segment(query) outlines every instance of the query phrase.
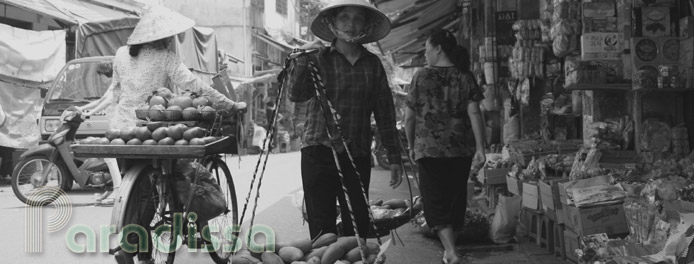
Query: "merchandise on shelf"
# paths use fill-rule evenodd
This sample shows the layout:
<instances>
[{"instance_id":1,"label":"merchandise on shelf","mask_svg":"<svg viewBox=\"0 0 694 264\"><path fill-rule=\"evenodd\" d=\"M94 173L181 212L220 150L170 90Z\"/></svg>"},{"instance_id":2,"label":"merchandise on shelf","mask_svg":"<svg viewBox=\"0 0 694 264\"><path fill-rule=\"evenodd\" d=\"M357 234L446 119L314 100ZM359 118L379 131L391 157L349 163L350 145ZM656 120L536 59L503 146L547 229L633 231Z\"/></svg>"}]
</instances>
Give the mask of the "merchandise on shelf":
<instances>
[{"instance_id":1,"label":"merchandise on shelf","mask_svg":"<svg viewBox=\"0 0 694 264\"><path fill-rule=\"evenodd\" d=\"M518 20L513 26L514 31L516 31L516 43L513 48L512 54L509 60L509 67L511 72L511 76L519 79L529 77L544 77L544 55L545 50L542 46L538 46L542 39L541 24L541 20Z\"/></svg>"}]
</instances>

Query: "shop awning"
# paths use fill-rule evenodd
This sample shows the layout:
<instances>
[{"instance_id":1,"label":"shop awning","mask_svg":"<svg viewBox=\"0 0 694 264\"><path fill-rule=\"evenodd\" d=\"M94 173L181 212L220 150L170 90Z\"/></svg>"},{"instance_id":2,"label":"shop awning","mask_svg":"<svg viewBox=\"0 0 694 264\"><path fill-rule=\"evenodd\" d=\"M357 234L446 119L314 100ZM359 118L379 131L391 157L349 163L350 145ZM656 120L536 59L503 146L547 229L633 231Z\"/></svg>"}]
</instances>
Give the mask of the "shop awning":
<instances>
[{"instance_id":1,"label":"shop awning","mask_svg":"<svg viewBox=\"0 0 694 264\"><path fill-rule=\"evenodd\" d=\"M390 15L392 19L392 26L390 34L380 41L381 48L387 53L391 53L395 63L400 64L422 53L424 49L424 44L431 29L437 28L450 29L454 27L459 23L460 19L458 15L458 0L408 0L403 2L391 0L381 0L377 7L387 9L383 12L391 11Z\"/></svg>"},{"instance_id":2,"label":"shop awning","mask_svg":"<svg viewBox=\"0 0 694 264\"><path fill-rule=\"evenodd\" d=\"M109 8L103 5L86 1L72 0L0 0L0 3L13 6L50 17L71 24L78 24L100 20L125 17L132 17L136 16L132 13Z\"/></svg>"},{"instance_id":3,"label":"shop awning","mask_svg":"<svg viewBox=\"0 0 694 264\"><path fill-rule=\"evenodd\" d=\"M266 33L255 30L254 29L253 34L253 35L257 37L258 39L263 41L267 43L267 44L285 52L289 52L293 49L295 48L295 47L287 43L283 40L275 38Z\"/></svg>"}]
</instances>

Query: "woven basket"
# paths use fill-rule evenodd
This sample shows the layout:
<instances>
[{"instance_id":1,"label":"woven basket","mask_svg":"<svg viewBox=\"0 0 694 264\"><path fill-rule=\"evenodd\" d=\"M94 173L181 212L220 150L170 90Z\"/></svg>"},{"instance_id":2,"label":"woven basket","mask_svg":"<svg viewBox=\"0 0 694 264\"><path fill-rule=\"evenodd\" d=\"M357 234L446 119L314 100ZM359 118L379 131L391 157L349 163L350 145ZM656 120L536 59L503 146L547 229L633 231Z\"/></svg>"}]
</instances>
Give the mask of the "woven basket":
<instances>
[{"instance_id":1,"label":"woven basket","mask_svg":"<svg viewBox=\"0 0 694 264\"><path fill-rule=\"evenodd\" d=\"M412 211L408 208L401 214L397 216L392 218L376 219L374 220L375 230L371 226L367 238L372 238L383 237L391 234L390 232L409 222L412 218L416 216L418 212ZM338 221L337 225L338 235L342 235L343 225L340 217L338 217Z\"/></svg>"}]
</instances>

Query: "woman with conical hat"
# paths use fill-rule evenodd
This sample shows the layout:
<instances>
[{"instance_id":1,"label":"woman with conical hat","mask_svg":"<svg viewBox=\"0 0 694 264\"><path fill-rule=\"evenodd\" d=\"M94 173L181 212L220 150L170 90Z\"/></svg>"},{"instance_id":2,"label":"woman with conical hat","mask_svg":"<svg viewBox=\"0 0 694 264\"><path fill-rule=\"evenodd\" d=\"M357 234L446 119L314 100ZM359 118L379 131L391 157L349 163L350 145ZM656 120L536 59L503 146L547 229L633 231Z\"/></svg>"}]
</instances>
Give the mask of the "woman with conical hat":
<instances>
[{"instance_id":1,"label":"woman with conical hat","mask_svg":"<svg viewBox=\"0 0 694 264\"><path fill-rule=\"evenodd\" d=\"M384 145L388 150L391 167L391 187L396 188L402 181L402 168L400 164L400 148L397 135L393 97L387 81L387 76L379 57L368 51L362 44L378 41L390 32L390 21L383 13L363 0L336 1L322 9L312 22L311 29L316 36L331 44L327 48L319 40L301 47L305 49L319 49L317 52L293 60L287 82L291 102L307 102L308 116L302 138L303 145L301 163L304 194L311 239L326 233L338 233L335 222L336 208L336 199L340 201L343 227L342 235L354 235L354 230L331 148L336 148L360 236L365 237L369 229L368 206L358 180L363 184L367 195L370 179L371 115L375 119ZM330 138L326 130L330 130L330 135L337 136L332 116L321 111L322 102L316 97L308 66L309 56L316 64L320 72L328 98L340 117L341 135L354 159L359 179L342 144Z\"/></svg>"},{"instance_id":2,"label":"woman with conical hat","mask_svg":"<svg viewBox=\"0 0 694 264\"><path fill-rule=\"evenodd\" d=\"M135 127L137 120L134 110L145 105L148 97L157 89L161 87L168 87L172 84L179 88L206 95L213 101L216 109L240 110L246 107L245 103L232 101L214 89L207 83L198 78L184 65L176 54L168 48L175 36L193 27L195 23L193 20L162 6L155 6L143 15L127 41L127 46L119 47L114 58L112 82L104 96L100 99L77 109L88 114L99 112L107 107L114 110L108 112L110 127L115 128ZM117 162L113 159L106 159L113 179L114 193L116 193L120 184L121 177ZM143 253L138 259L148 261L149 257ZM149 224L146 218L141 222ZM108 199L108 203L113 203L112 199Z\"/></svg>"}]
</instances>

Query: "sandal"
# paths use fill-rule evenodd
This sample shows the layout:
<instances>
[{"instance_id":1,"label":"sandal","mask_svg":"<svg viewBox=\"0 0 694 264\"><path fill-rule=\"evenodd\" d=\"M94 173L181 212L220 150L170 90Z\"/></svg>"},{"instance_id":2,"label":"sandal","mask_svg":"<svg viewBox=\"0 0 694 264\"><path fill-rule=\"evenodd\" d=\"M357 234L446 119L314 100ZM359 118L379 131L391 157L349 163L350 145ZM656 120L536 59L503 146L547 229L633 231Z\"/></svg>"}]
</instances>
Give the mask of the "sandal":
<instances>
[{"instance_id":1,"label":"sandal","mask_svg":"<svg viewBox=\"0 0 694 264\"><path fill-rule=\"evenodd\" d=\"M102 194L94 194L98 196L94 199L98 202L100 202L104 200L110 196L113 192L113 190L108 190Z\"/></svg>"},{"instance_id":2,"label":"sandal","mask_svg":"<svg viewBox=\"0 0 694 264\"><path fill-rule=\"evenodd\" d=\"M115 202L115 199L111 197L102 200L98 202L98 205L113 206Z\"/></svg>"},{"instance_id":3,"label":"sandal","mask_svg":"<svg viewBox=\"0 0 694 264\"><path fill-rule=\"evenodd\" d=\"M462 263L462 261L460 257L456 255L456 259L452 260L454 261L448 261L450 260L446 259L446 251L444 251L444 257L442 259L442 264L458 264Z\"/></svg>"}]
</instances>

